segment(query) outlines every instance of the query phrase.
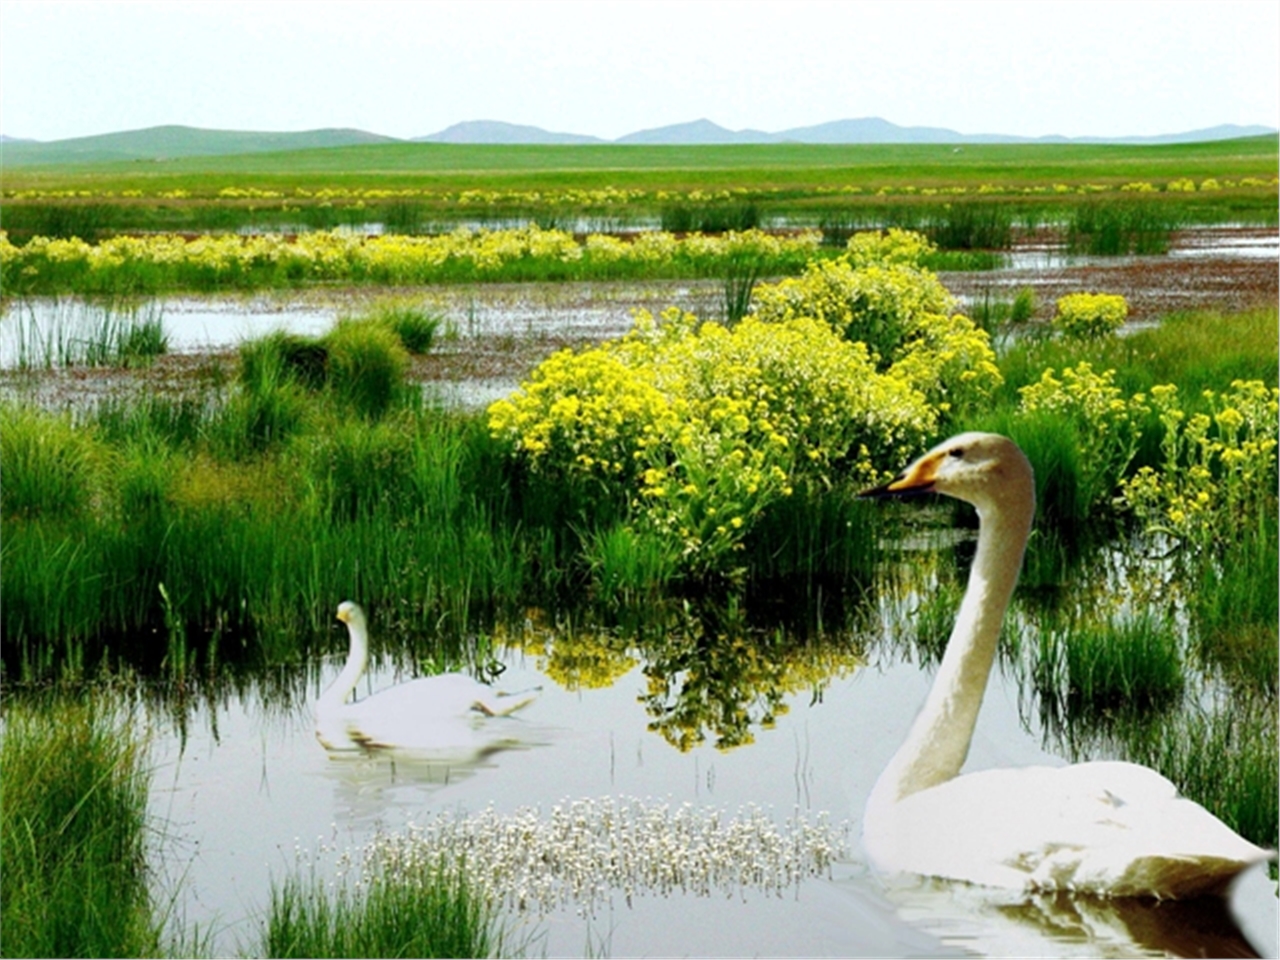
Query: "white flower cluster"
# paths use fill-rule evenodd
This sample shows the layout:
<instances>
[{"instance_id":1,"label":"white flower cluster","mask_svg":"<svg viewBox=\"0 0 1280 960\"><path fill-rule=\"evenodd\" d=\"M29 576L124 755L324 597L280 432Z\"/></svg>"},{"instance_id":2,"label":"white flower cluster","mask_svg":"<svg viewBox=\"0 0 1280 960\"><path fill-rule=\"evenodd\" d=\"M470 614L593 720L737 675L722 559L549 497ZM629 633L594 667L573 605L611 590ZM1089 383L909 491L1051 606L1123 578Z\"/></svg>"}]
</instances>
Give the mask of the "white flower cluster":
<instances>
[{"instance_id":1,"label":"white flower cluster","mask_svg":"<svg viewBox=\"0 0 1280 960\"><path fill-rule=\"evenodd\" d=\"M634 798L564 800L545 817L535 808L523 808L511 814L499 814L491 807L472 815L440 814L426 826L411 825L404 833L379 835L363 849L361 860L365 877L388 879L421 875L423 866L440 862L443 853L495 903L519 911L547 912L571 904L585 917L620 892L629 905L633 897L647 894L741 895L749 888L780 895L806 877L828 874L832 863L846 854L849 824L831 825L825 812L812 824L798 813L780 829L762 810L752 804L731 817L717 808L658 804Z\"/></svg>"}]
</instances>

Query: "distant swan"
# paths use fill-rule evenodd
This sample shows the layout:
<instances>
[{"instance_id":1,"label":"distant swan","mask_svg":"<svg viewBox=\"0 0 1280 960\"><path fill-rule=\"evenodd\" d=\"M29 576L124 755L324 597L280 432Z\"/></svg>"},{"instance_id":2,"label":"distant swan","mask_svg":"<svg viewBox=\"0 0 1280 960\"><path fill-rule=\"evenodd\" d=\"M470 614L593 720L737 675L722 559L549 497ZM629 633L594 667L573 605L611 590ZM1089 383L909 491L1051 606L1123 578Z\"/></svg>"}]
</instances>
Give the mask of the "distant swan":
<instances>
[{"instance_id":1,"label":"distant swan","mask_svg":"<svg viewBox=\"0 0 1280 960\"><path fill-rule=\"evenodd\" d=\"M937 492L974 504L981 526L969 582L943 659L924 706L903 743L878 780L868 800L863 823L863 845L873 865L885 872L921 874L995 887L1037 891L1076 891L1105 896L1183 898L1223 892L1241 871L1274 855L1242 838L1198 804L1178 796L1173 783L1151 769L1125 762L1097 762L1058 767L996 769L957 776L966 758L996 650L1001 625L1020 570L1035 507L1033 472L1023 453L1011 440L991 434L966 433L942 443L911 464L891 482L864 492L863 497Z\"/></svg>"},{"instance_id":2,"label":"distant swan","mask_svg":"<svg viewBox=\"0 0 1280 960\"><path fill-rule=\"evenodd\" d=\"M531 702L535 697L508 697L466 675L455 673L432 676L396 685L355 703L346 703L368 663L368 644L366 620L362 608L348 600L339 605L336 618L347 624L350 642L349 654L341 673L314 704L315 733L321 744L332 751L361 747L405 748L418 750L457 749L476 743L472 718L506 716Z\"/></svg>"}]
</instances>

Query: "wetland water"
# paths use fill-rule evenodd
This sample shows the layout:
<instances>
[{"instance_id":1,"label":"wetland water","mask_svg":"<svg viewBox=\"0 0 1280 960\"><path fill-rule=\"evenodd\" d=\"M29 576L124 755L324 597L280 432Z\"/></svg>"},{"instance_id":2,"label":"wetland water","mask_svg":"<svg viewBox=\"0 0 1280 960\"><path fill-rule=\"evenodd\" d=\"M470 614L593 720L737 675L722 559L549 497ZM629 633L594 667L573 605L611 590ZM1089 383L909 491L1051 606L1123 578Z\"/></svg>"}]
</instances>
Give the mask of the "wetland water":
<instances>
[{"instance_id":1,"label":"wetland water","mask_svg":"<svg viewBox=\"0 0 1280 960\"><path fill-rule=\"evenodd\" d=\"M771 729L757 728L755 743L724 753L707 744L681 754L648 728L645 679L638 665L607 688L567 691L542 671L537 656L511 651L499 685L512 690L541 685L539 700L501 727L518 745L474 763L435 764L394 752L330 756L315 740L308 703L281 706L249 696L199 706L188 714L184 730L155 715L153 813L167 824L166 870L181 879L180 912L215 933L220 954L253 942L256 917L268 900L271 877L282 878L304 857L330 872L342 852L357 851L380 830L395 832L444 812L474 814L491 807L501 814L532 806L542 811L578 798L640 798L656 803L716 808L730 815L753 804L780 825L799 813L811 822L826 811L835 825L848 820L848 852L827 878L807 878L777 894L751 888L703 897L641 890L628 905L622 890L581 917L576 903L547 913L507 914L511 937L537 956L633 955L953 956L959 953L1000 956L1192 955L1214 941L1173 906L1027 901L942 882L885 886L860 859L857 820L868 792L914 716L932 678L909 660L874 660L827 686L817 700L808 691L792 696ZM976 731L967 769L1064 762L1042 749L1040 730L1020 715L1017 686L996 670ZM1239 917L1264 951L1277 917L1270 883L1258 874L1238 893ZM334 661L309 678L306 694L314 699L341 666ZM402 678L382 669L361 682L360 693L379 690Z\"/></svg>"},{"instance_id":2,"label":"wetland water","mask_svg":"<svg viewBox=\"0 0 1280 960\"><path fill-rule=\"evenodd\" d=\"M885 884L864 866L857 821L876 776L901 741L932 680L888 618L884 638L870 646L865 663L813 690L789 694L773 725L754 724L754 743L724 752L705 744L681 753L654 730L644 702L651 681L639 663L603 688L570 690L559 685L538 655L508 648L500 687L543 689L536 703L505 724L519 744L472 763L439 764L393 753L331 757L314 738L309 704L338 672L340 659L290 671L280 684L261 679L183 707L140 706L152 735L152 811L165 826L156 860L161 888L178 891L174 914L213 932L219 956L250 949L274 879L283 879L303 858L324 875L383 830L395 832L443 813L542 811L580 798L641 798L655 804L711 806L730 816L753 804L782 826L796 814L848 824L847 852L827 878L808 878L776 894L750 887L709 897L641 891L629 902L620 890L584 918L573 903L543 915L507 913L512 941L534 955L560 955L1106 956L1223 954L1218 920L1178 906L1019 898L943 883ZM717 282L526 285L405 290L439 311L449 324L439 348L413 371L442 401L475 408L509 391L550 349L613 337L627 330L634 307L657 312L672 302L703 316L716 317L722 293ZM162 319L173 353L145 371L56 370L34 379L9 375L2 389L54 405L85 402L114 391L170 385L243 339L278 328L317 333L374 296L366 291L322 291L290 296L167 299L150 306ZM1235 306L1240 296L1275 302L1275 234L1269 240L1212 255L1187 248L1179 265L1170 257L1023 267L979 275L947 275L943 282L962 298L1033 282L1044 299L1070 290L1101 289L1129 296L1137 321L1174 306ZM998 667L992 676L966 769L1066 762L1051 750L1015 676ZM1237 893L1238 918L1263 955L1276 956L1276 886L1257 873ZM384 666L359 684L362 696L405 678ZM74 309L38 302L10 305L3 335L11 336L14 312ZM332 650L344 645L335 621Z\"/></svg>"}]
</instances>

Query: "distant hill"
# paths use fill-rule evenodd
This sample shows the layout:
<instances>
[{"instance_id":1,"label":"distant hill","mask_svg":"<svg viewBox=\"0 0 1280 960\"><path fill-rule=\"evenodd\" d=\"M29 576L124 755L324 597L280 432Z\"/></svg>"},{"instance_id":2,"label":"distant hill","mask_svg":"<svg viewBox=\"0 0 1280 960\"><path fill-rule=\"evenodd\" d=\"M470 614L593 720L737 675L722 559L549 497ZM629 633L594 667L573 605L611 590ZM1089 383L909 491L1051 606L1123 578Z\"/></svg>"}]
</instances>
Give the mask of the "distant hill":
<instances>
[{"instance_id":1,"label":"distant hill","mask_svg":"<svg viewBox=\"0 0 1280 960\"><path fill-rule=\"evenodd\" d=\"M0 164L10 166L121 161L154 161L193 156L223 155L397 142L394 138L352 129L324 129L296 132L265 132L212 130L176 125L168 125L137 130L45 142L5 138L0 153Z\"/></svg>"},{"instance_id":2,"label":"distant hill","mask_svg":"<svg viewBox=\"0 0 1280 960\"><path fill-rule=\"evenodd\" d=\"M457 144L622 144L667 145L800 143L805 144L1002 144L1006 143L1161 144L1203 142L1276 134L1275 127L1226 125L1167 135L1132 137L1021 137L998 134L965 134L945 128L900 126L879 117L837 120L773 133L750 129L732 131L706 119L634 132L610 141L587 135L546 131L538 127L486 120L460 123L415 141ZM159 161L184 157L212 156L405 142L399 139L353 129L324 129L296 132L262 132L215 130L173 125L39 143L0 134L0 167L124 161Z\"/></svg>"},{"instance_id":3,"label":"distant hill","mask_svg":"<svg viewBox=\"0 0 1280 960\"><path fill-rule=\"evenodd\" d=\"M590 143L599 144L608 142L597 137L585 135L551 132L538 127L487 120L479 120L458 123L434 134L413 138L414 142L428 142L474 144L575 144Z\"/></svg>"},{"instance_id":4,"label":"distant hill","mask_svg":"<svg viewBox=\"0 0 1280 960\"><path fill-rule=\"evenodd\" d=\"M696 121L640 131L625 135L612 142L622 144L724 144L747 143L772 143L785 142L785 136L749 129L738 131L731 131L705 118Z\"/></svg>"}]
</instances>

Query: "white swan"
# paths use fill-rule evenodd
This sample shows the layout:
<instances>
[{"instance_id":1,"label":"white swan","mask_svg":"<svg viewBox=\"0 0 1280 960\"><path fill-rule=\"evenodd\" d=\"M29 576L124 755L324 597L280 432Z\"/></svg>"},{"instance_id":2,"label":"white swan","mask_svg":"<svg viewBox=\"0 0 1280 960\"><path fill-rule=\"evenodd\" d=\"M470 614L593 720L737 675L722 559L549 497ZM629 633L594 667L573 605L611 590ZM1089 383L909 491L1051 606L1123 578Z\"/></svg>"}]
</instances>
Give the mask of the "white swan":
<instances>
[{"instance_id":1,"label":"white swan","mask_svg":"<svg viewBox=\"0 0 1280 960\"><path fill-rule=\"evenodd\" d=\"M506 716L530 703L535 697L511 698L509 704L498 701L506 696L468 676L454 673L421 678L389 688L356 703L346 703L368 663L367 625L363 609L348 600L339 605L336 618L347 624L350 643L348 658L340 674L314 704L315 733L322 745L331 750L377 747L443 751L464 750L478 744L471 718Z\"/></svg>"},{"instance_id":2,"label":"white swan","mask_svg":"<svg viewBox=\"0 0 1280 960\"><path fill-rule=\"evenodd\" d=\"M981 528L969 582L943 659L925 703L906 738L872 789L863 820L863 846L873 865L884 872L921 874L995 887L1037 891L1073 890L1102 896L1180 898L1223 892L1239 872L1274 855L1240 837L1202 807L1178 795L1172 783L1151 769L1125 762L1093 762L1067 766L998 769L958 776L965 761L994 658L1002 622L1019 573L1035 507L1033 472L1023 452L1007 437L968 432L944 442L919 458L888 484L863 492L866 497L936 492L967 501L977 508Z\"/></svg>"}]
</instances>

